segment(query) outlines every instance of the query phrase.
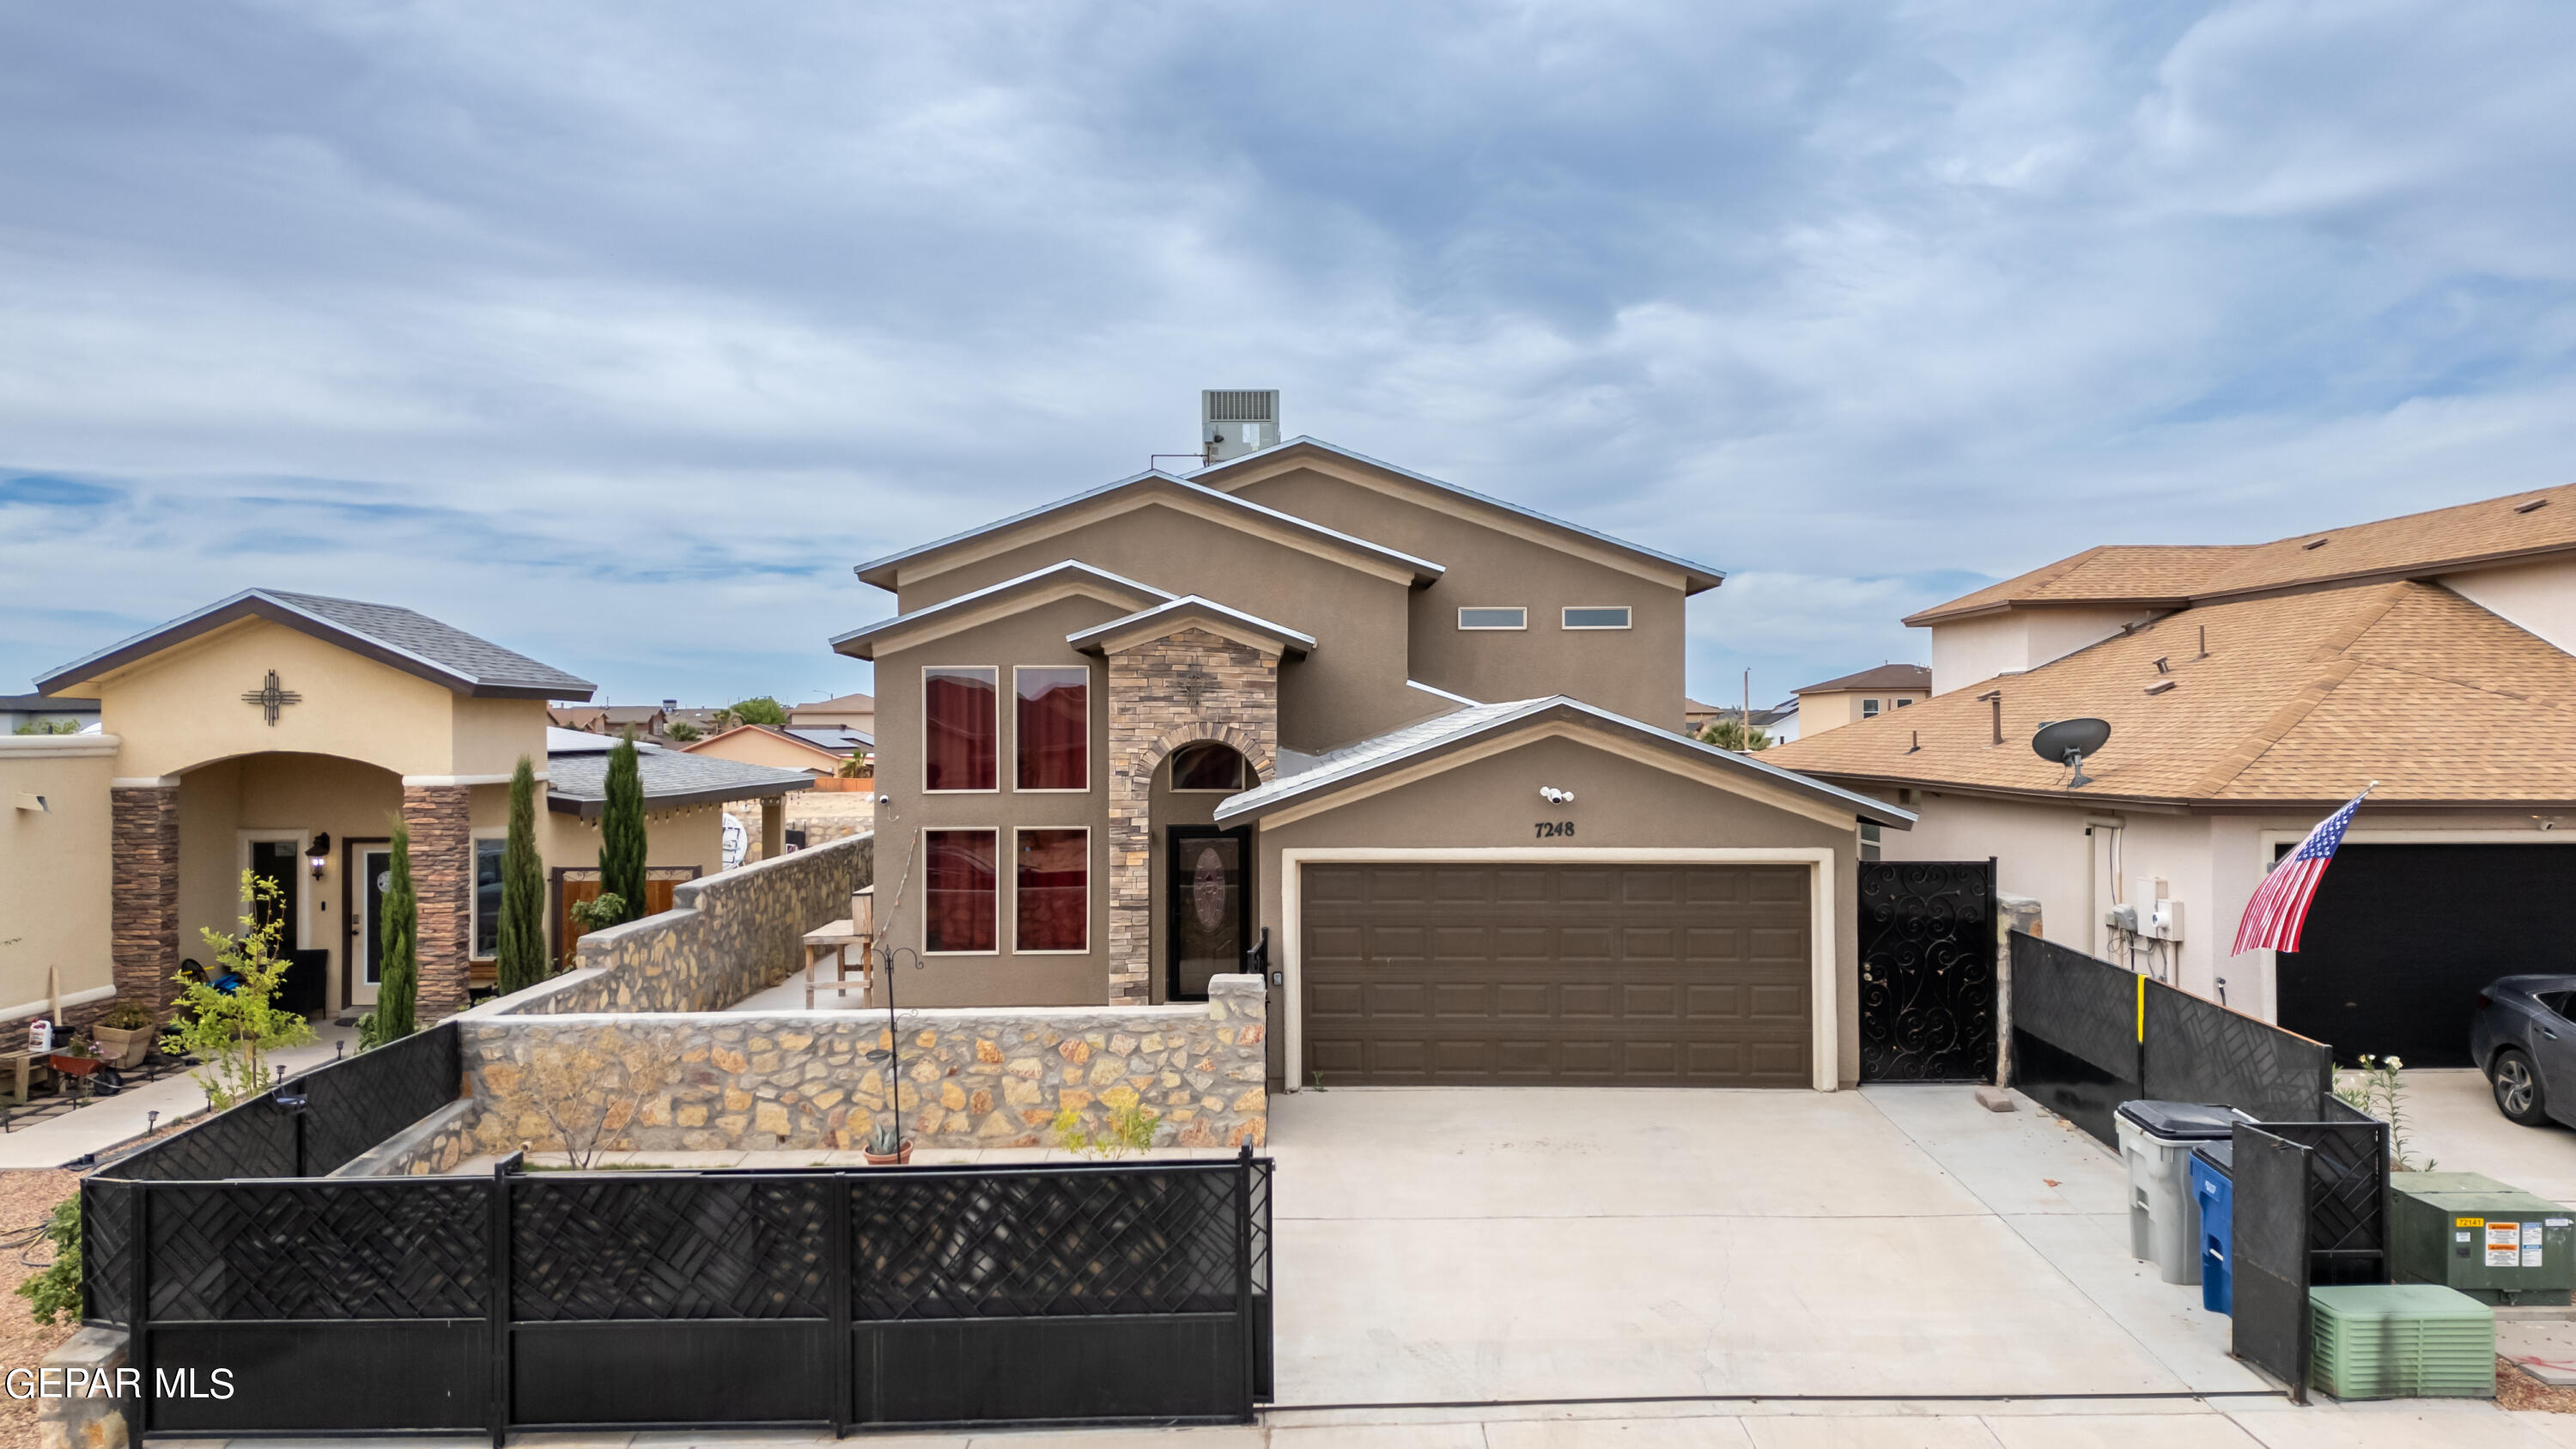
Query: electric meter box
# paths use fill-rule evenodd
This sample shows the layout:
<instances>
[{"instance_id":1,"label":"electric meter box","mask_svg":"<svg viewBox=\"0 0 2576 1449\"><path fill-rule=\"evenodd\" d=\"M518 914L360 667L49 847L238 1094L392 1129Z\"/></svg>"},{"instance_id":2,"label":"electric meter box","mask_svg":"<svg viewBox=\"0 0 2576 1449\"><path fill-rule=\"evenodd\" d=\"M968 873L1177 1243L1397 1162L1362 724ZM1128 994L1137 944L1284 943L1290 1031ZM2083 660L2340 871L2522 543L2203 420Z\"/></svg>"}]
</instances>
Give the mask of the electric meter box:
<instances>
[{"instance_id":1,"label":"electric meter box","mask_svg":"<svg viewBox=\"0 0 2576 1449\"><path fill-rule=\"evenodd\" d=\"M2391 1237L2393 1281L2441 1284L2491 1305L2567 1305L2576 1286L2576 1211L2476 1173L2392 1173Z\"/></svg>"}]
</instances>

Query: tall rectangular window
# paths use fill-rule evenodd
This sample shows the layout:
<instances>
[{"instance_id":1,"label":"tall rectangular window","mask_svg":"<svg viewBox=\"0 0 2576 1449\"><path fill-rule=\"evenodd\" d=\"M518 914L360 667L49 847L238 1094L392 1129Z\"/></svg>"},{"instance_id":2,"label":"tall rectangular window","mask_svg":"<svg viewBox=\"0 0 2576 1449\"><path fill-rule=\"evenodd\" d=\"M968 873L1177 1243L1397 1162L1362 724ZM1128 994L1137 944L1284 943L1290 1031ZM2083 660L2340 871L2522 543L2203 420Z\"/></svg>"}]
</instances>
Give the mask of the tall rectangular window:
<instances>
[{"instance_id":1,"label":"tall rectangular window","mask_svg":"<svg viewBox=\"0 0 2576 1449\"><path fill-rule=\"evenodd\" d=\"M1088 830L1084 828L1024 828L1016 831L1015 894L1016 911L1015 952L1082 952L1087 950L1088 885Z\"/></svg>"},{"instance_id":2,"label":"tall rectangular window","mask_svg":"<svg viewBox=\"0 0 2576 1449\"><path fill-rule=\"evenodd\" d=\"M497 943L503 891L502 862L506 841L500 838L480 838L473 841L475 869L474 943L471 955L477 960L497 957Z\"/></svg>"},{"instance_id":3,"label":"tall rectangular window","mask_svg":"<svg viewBox=\"0 0 2576 1449\"><path fill-rule=\"evenodd\" d=\"M925 953L988 953L997 950L998 916L997 831L990 829L926 830L925 923Z\"/></svg>"},{"instance_id":4,"label":"tall rectangular window","mask_svg":"<svg viewBox=\"0 0 2576 1449\"><path fill-rule=\"evenodd\" d=\"M1088 667L1021 667L1015 669L1015 788L1024 791L1079 791L1088 789Z\"/></svg>"},{"instance_id":5,"label":"tall rectangular window","mask_svg":"<svg viewBox=\"0 0 2576 1449\"><path fill-rule=\"evenodd\" d=\"M998 668L988 667L930 667L924 669L924 789L931 791L989 791L998 789Z\"/></svg>"}]
</instances>

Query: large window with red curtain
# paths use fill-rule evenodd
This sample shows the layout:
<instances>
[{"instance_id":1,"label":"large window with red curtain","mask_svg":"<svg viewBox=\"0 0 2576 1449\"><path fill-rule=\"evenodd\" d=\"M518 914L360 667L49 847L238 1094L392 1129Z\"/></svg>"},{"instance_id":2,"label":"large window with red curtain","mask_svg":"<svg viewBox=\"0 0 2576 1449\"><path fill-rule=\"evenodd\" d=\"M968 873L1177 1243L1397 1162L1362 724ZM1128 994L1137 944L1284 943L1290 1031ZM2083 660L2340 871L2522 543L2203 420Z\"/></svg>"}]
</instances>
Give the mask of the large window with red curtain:
<instances>
[{"instance_id":1,"label":"large window with red curtain","mask_svg":"<svg viewBox=\"0 0 2576 1449\"><path fill-rule=\"evenodd\" d=\"M1016 925L1014 949L1020 952L1086 952L1087 946L1089 830L1082 828L1023 828L1015 831L1015 883Z\"/></svg>"},{"instance_id":2,"label":"large window with red curtain","mask_svg":"<svg viewBox=\"0 0 2576 1449\"><path fill-rule=\"evenodd\" d=\"M1015 789L1026 791L1079 791L1088 789L1088 667L1022 667L1015 669Z\"/></svg>"},{"instance_id":3,"label":"large window with red curtain","mask_svg":"<svg viewBox=\"0 0 2576 1449\"><path fill-rule=\"evenodd\" d=\"M997 951L998 916L997 831L992 829L934 829L926 831L925 951L933 953L975 953Z\"/></svg>"},{"instance_id":4,"label":"large window with red curtain","mask_svg":"<svg viewBox=\"0 0 2576 1449\"><path fill-rule=\"evenodd\" d=\"M930 791L988 791L997 789L998 731L998 669L994 667L951 667L929 667L924 670L925 769L924 788Z\"/></svg>"}]
</instances>

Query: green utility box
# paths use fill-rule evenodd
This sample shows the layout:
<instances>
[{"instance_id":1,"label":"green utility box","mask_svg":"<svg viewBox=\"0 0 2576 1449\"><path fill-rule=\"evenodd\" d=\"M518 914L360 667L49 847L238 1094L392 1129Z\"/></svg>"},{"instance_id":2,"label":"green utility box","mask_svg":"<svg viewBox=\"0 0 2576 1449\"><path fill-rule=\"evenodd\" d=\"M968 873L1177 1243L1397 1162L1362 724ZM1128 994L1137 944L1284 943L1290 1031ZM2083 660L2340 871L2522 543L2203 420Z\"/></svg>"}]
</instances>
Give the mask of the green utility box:
<instances>
[{"instance_id":1,"label":"green utility box","mask_svg":"<svg viewBox=\"0 0 2576 1449\"><path fill-rule=\"evenodd\" d=\"M2312 1335L2311 1386L2342 1400L2432 1397L2492 1397L2495 1392L2495 1310L2455 1291L2419 1283L2320 1287L2310 1292Z\"/></svg>"},{"instance_id":2,"label":"green utility box","mask_svg":"<svg viewBox=\"0 0 2576 1449\"><path fill-rule=\"evenodd\" d=\"M2489 1305L2567 1305L2576 1286L2576 1211L2476 1173L2392 1173L2392 1276L2397 1283L2431 1283L2449 1287Z\"/></svg>"}]
</instances>

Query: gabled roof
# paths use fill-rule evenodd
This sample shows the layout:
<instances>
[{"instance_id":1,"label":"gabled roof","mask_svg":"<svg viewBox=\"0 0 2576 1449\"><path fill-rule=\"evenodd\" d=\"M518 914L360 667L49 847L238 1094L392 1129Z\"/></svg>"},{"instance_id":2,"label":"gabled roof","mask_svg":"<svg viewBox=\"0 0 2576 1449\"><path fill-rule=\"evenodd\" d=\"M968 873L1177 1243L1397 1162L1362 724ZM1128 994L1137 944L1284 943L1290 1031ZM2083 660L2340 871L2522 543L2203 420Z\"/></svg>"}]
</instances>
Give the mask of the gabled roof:
<instances>
[{"instance_id":1,"label":"gabled roof","mask_svg":"<svg viewBox=\"0 0 2576 1449\"><path fill-rule=\"evenodd\" d=\"M588 700L594 684L405 608L254 587L55 670L37 682L46 693L103 676L186 641L244 619L259 618L317 637L347 650L472 697Z\"/></svg>"},{"instance_id":2,"label":"gabled roof","mask_svg":"<svg viewBox=\"0 0 2576 1449\"><path fill-rule=\"evenodd\" d=\"M1562 696L1468 706L1314 758L1308 768L1224 799L1214 812L1217 821L1258 818L1298 801L1313 799L1418 762L1430 760L1483 738L1550 721L1571 721L1647 743L1681 760L1741 775L1863 819L1898 828L1910 828L1916 817L1910 812L1770 764L1753 756L1725 750Z\"/></svg>"},{"instance_id":3,"label":"gabled roof","mask_svg":"<svg viewBox=\"0 0 2576 1449\"><path fill-rule=\"evenodd\" d=\"M703 753L717 743L749 731L775 737L781 741L807 750L817 757L817 767L837 766L851 752L848 748L836 749L820 740L807 738L805 733L759 724L742 724L706 737L679 745L682 753ZM838 739L838 731L832 737Z\"/></svg>"},{"instance_id":4,"label":"gabled roof","mask_svg":"<svg viewBox=\"0 0 2576 1449\"><path fill-rule=\"evenodd\" d=\"M2421 578L2576 551L2576 483L2393 518L2303 533L2259 545L2100 546L1908 616L1903 622L1920 626L2019 607L2116 606L2170 609L2281 589L2332 583Z\"/></svg>"},{"instance_id":5,"label":"gabled roof","mask_svg":"<svg viewBox=\"0 0 2576 1449\"><path fill-rule=\"evenodd\" d=\"M1075 560L1064 560L955 597L836 636L829 641L835 652L872 661L878 641L887 636L910 632L923 625L970 617L979 608L1018 595L1053 589L1083 593L1131 610L1175 599L1169 592Z\"/></svg>"},{"instance_id":6,"label":"gabled roof","mask_svg":"<svg viewBox=\"0 0 2576 1449\"><path fill-rule=\"evenodd\" d=\"M1158 494L1205 508L1215 516L1287 530L1335 551L1373 560L1377 566L1409 574L1414 586L1429 585L1445 572L1441 565L1153 469L1105 486L1056 501L977 528L856 566L854 572L864 582L890 591L897 590L904 566L922 564L977 543L993 544L1012 532L1042 532L1049 519L1123 497L1149 498Z\"/></svg>"},{"instance_id":7,"label":"gabled roof","mask_svg":"<svg viewBox=\"0 0 2576 1449\"><path fill-rule=\"evenodd\" d=\"M791 718L797 711L815 711L841 713L874 712L875 701L872 694L861 692L796 705L788 707Z\"/></svg>"},{"instance_id":8,"label":"gabled roof","mask_svg":"<svg viewBox=\"0 0 2576 1449\"><path fill-rule=\"evenodd\" d=\"M830 726L790 726L781 728L780 732L809 742L843 755L872 749L876 740L871 733L846 727Z\"/></svg>"},{"instance_id":9,"label":"gabled roof","mask_svg":"<svg viewBox=\"0 0 2576 1449\"><path fill-rule=\"evenodd\" d=\"M1766 753L1781 764L1829 778L2105 804L2124 800L2210 809L2337 805L2376 778L2373 805L2576 805L2576 757L2564 745L2576 732L2576 658L2438 585L2398 582L2357 584L2194 606L2033 669L1802 739ZM2083 766L2093 783L2071 790L2066 768L2035 756L2028 742L2042 722L2096 716L2113 726L2107 746ZM2002 743L1995 744L1995 692L2001 693Z\"/></svg>"},{"instance_id":10,"label":"gabled roof","mask_svg":"<svg viewBox=\"0 0 2576 1449\"><path fill-rule=\"evenodd\" d=\"M1723 571L1674 556L1386 462L1310 436L1301 435L1271 446L1199 469L1189 475L1193 481L1209 480L1220 486L1231 475L1290 459L1300 451L1319 453L1361 465L1454 500L1463 500L1505 513L1549 531L1579 537L1642 560L1649 560L1681 572L1685 577L1684 589L1686 596L1720 586L1726 576Z\"/></svg>"},{"instance_id":11,"label":"gabled roof","mask_svg":"<svg viewBox=\"0 0 2576 1449\"><path fill-rule=\"evenodd\" d=\"M709 756L638 747L638 772L648 810L670 810L780 794L811 788L813 777L810 771L755 765ZM608 752L587 750L576 753L549 753L547 805L551 812L596 818L605 811Z\"/></svg>"},{"instance_id":12,"label":"gabled roof","mask_svg":"<svg viewBox=\"0 0 2576 1449\"><path fill-rule=\"evenodd\" d=\"M1794 693L1803 694L1812 692L1905 689L1930 690L1931 672L1928 666L1909 664L1884 664L1851 674L1798 688Z\"/></svg>"},{"instance_id":13,"label":"gabled roof","mask_svg":"<svg viewBox=\"0 0 2576 1449\"><path fill-rule=\"evenodd\" d=\"M1127 615L1066 635L1067 643L1079 652L1102 653L1108 640L1143 629L1179 626L1184 620L1197 621L1219 635L1264 648L1287 659L1313 652L1317 642L1311 635L1193 594L1172 598Z\"/></svg>"}]
</instances>

